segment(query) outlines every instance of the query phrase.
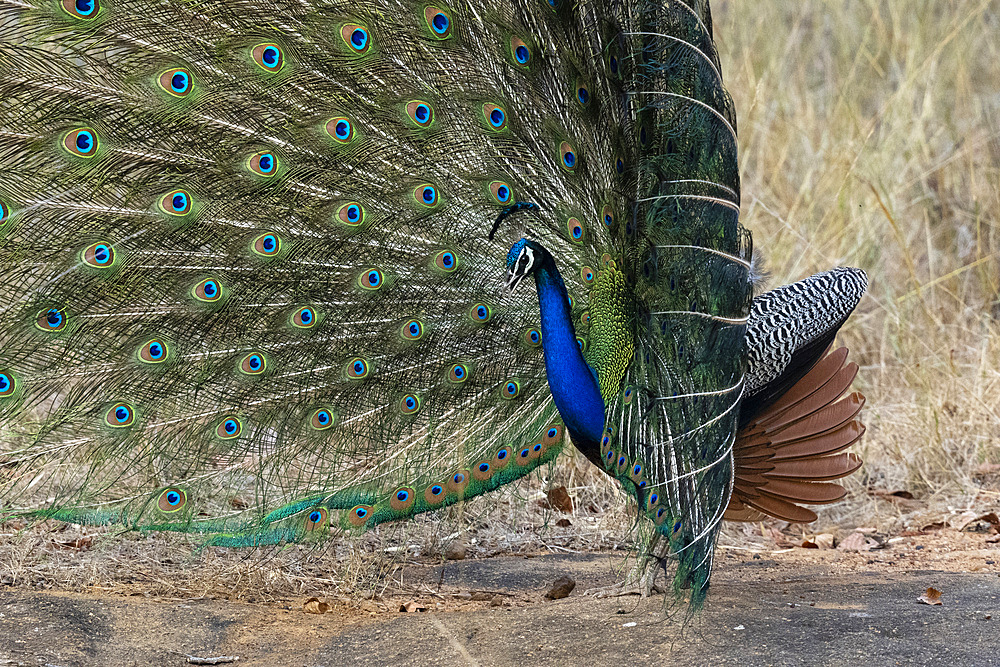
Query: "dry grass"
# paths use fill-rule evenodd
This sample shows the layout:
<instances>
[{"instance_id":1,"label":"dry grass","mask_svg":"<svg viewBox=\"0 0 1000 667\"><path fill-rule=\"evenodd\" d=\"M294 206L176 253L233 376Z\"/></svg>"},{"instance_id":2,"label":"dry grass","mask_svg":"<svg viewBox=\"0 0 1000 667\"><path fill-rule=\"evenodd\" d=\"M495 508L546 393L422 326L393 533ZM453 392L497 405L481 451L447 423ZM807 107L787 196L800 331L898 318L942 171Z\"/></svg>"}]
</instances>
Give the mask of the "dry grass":
<instances>
[{"instance_id":1,"label":"dry grass","mask_svg":"<svg viewBox=\"0 0 1000 667\"><path fill-rule=\"evenodd\" d=\"M767 257L775 286L842 263L862 267L869 273L871 291L840 337L863 367L856 386L868 396L866 439L856 448L865 460L864 472L847 481L852 493L846 502L821 512L820 527L874 525L890 530L929 513L1000 505L996 480L975 475L980 464L1000 461L1000 306L1000 227L1000 4L995 0L715 0L715 34L739 121L744 222ZM0 574L22 583L63 587L106 587L171 597L228 596L260 600L297 595L369 590L406 583L397 567L408 560L437 558L452 539L467 542L472 555L539 550L610 548L628 538L630 518L621 496L606 478L583 461L562 459L549 480L536 480L496 497L471 502L449 523L424 518L412 526L383 529L355 545L341 545L317 552L295 547L259 552L212 550L192 555L192 540L177 536L98 538L90 551L54 547L77 537L78 529L43 526L24 533L0 526ZM535 503L548 484L566 484L578 500L569 527L552 526L556 518ZM898 507L872 498L868 489L909 490L924 503L905 518ZM740 530L729 529L724 540L740 540Z\"/></svg>"},{"instance_id":2,"label":"dry grass","mask_svg":"<svg viewBox=\"0 0 1000 667\"><path fill-rule=\"evenodd\" d=\"M998 308L1000 227L1000 2L977 0L737 1L715 2L716 35L739 119L744 223L754 232L755 245L766 253L777 285L841 263L858 266L868 271L871 291L840 336L862 368L856 385L869 399L864 415L869 433L857 449L866 462L864 473L851 479L853 513L875 515L880 509L864 499L863 486L898 489L960 505L985 490L996 504L1000 496L973 473L982 462L1000 462L1000 384Z\"/></svg>"}]
</instances>

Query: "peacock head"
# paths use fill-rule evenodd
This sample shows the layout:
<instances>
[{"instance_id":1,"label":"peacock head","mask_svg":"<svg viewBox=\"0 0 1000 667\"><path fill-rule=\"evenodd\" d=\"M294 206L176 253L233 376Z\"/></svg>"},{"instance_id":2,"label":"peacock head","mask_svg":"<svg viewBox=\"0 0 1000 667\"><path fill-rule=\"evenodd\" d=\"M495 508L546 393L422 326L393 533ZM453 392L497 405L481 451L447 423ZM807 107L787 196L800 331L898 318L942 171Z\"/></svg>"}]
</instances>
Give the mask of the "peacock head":
<instances>
[{"instance_id":1,"label":"peacock head","mask_svg":"<svg viewBox=\"0 0 1000 667\"><path fill-rule=\"evenodd\" d=\"M541 266L548 254L547 250L538 243L525 238L522 238L511 247L507 257L507 274L506 287L512 292L516 289L523 279L531 274Z\"/></svg>"}]
</instances>

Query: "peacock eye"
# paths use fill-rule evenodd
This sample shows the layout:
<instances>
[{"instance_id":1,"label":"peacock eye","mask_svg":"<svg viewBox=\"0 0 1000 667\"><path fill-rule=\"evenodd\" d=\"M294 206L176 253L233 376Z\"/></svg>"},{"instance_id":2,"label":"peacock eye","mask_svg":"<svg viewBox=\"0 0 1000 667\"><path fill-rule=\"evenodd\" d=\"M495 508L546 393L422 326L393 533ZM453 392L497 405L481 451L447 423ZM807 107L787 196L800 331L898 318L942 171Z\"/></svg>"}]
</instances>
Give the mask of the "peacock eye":
<instances>
[{"instance_id":1,"label":"peacock eye","mask_svg":"<svg viewBox=\"0 0 1000 667\"><path fill-rule=\"evenodd\" d=\"M66 13L74 18L85 20L89 20L95 18L100 10L100 6L97 0L61 0L61 6Z\"/></svg>"},{"instance_id":2,"label":"peacock eye","mask_svg":"<svg viewBox=\"0 0 1000 667\"><path fill-rule=\"evenodd\" d=\"M265 151L256 153L247 159L246 165L249 170L254 173L261 176L268 177L274 176L277 172L279 164L279 160L274 153Z\"/></svg>"},{"instance_id":3,"label":"peacock eye","mask_svg":"<svg viewBox=\"0 0 1000 667\"><path fill-rule=\"evenodd\" d=\"M240 372L249 375L257 375L263 373L266 369L266 360L264 356L258 353L251 353L242 359L239 365Z\"/></svg>"},{"instance_id":4,"label":"peacock eye","mask_svg":"<svg viewBox=\"0 0 1000 667\"><path fill-rule=\"evenodd\" d=\"M196 299L205 302L215 302L219 300L222 294L222 289L220 283L213 279L205 279L195 285L192 289L192 293Z\"/></svg>"},{"instance_id":5,"label":"peacock eye","mask_svg":"<svg viewBox=\"0 0 1000 667\"><path fill-rule=\"evenodd\" d=\"M354 379L361 379L367 377L370 369L368 361L359 357L355 357L349 361L346 367L346 372L348 377Z\"/></svg>"},{"instance_id":6,"label":"peacock eye","mask_svg":"<svg viewBox=\"0 0 1000 667\"><path fill-rule=\"evenodd\" d=\"M328 518L328 511L324 508L316 508L311 510L307 517L305 528L308 531L313 531L324 527Z\"/></svg>"},{"instance_id":7,"label":"peacock eye","mask_svg":"<svg viewBox=\"0 0 1000 667\"><path fill-rule=\"evenodd\" d=\"M251 56L256 65L267 72L276 72L283 68L284 61L283 54L280 47L277 44L269 43L255 45L251 51Z\"/></svg>"},{"instance_id":8,"label":"peacock eye","mask_svg":"<svg viewBox=\"0 0 1000 667\"><path fill-rule=\"evenodd\" d=\"M173 68L162 72L157 79L157 85L164 91L172 96L180 98L188 95L192 90L192 78L190 72L185 69Z\"/></svg>"},{"instance_id":9,"label":"peacock eye","mask_svg":"<svg viewBox=\"0 0 1000 667\"><path fill-rule=\"evenodd\" d=\"M424 11L424 16L427 23L431 30L434 37L438 39L446 39L451 36L452 28L452 23L448 14L440 8L435 6L427 6Z\"/></svg>"},{"instance_id":10,"label":"peacock eye","mask_svg":"<svg viewBox=\"0 0 1000 667\"><path fill-rule=\"evenodd\" d=\"M67 318L63 310L52 308L39 312L36 318L36 324L41 330L51 332L63 330L67 323Z\"/></svg>"},{"instance_id":11,"label":"peacock eye","mask_svg":"<svg viewBox=\"0 0 1000 667\"><path fill-rule=\"evenodd\" d=\"M168 215L180 217L188 214L192 208L192 199L188 192L182 189L176 189L164 195L157 200L157 206L159 210Z\"/></svg>"},{"instance_id":12,"label":"peacock eye","mask_svg":"<svg viewBox=\"0 0 1000 667\"><path fill-rule=\"evenodd\" d=\"M242 423L236 416L231 416L226 418L216 426L215 432L218 437L222 439L232 439L238 437L242 431Z\"/></svg>"},{"instance_id":13,"label":"peacock eye","mask_svg":"<svg viewBox=\"0 0 1000 667\"><path fill-rule=\"evenodd\" d=\"M370 43L370 36L368 31L365 27L355 24L347 24L342 27L341 31L341 35L345 43L354 54L363 54L369 49Z\"/></svg>"},{"instance_id":14,"label":"peacock eye","mask_svg":"<svg viewBox=\"0 0 1000 667\"><path fill-rule=\"evenodd\" d=\"M114 252L111 246L106 243L95 243L84 249L81 254L81 258L84 263L94 268L107 268L111 266L114 260Z\"/></svg>"},{"instance_id":15,"label":"peacock eye","mask_svg":"<svg viewBox=\"0 0 1000 667\"><path fill-rule=\"evenodd\" d=\"M153 339L144 344L138 351L139 359L144 362L152 364L164 361L168 355L168 347L166 343L157 339Z\"/></svg>"},{"instance_id":16,"label":"peacock eye","mask_svg":"<svg viewBox=\"0 0 1000 667\"><path fill-rule=\"evenodd\" d=\"M317 408L309 415L309 424L311 428L317 431L327 430L336 424L336 415L327 408Z\"/></svg>"},{"instance_id":17,"label":"peacock eye","mask_svg":"<svg viewBox=\"0 0 1000 667\"><path fill-rule=\"evenodd\" d=\"M131 426L136 416L134 410L128 403L120 402L110 408L107 412L105 417L105 421L107 425L118 428Z\"/></svg>"}]
</instances>

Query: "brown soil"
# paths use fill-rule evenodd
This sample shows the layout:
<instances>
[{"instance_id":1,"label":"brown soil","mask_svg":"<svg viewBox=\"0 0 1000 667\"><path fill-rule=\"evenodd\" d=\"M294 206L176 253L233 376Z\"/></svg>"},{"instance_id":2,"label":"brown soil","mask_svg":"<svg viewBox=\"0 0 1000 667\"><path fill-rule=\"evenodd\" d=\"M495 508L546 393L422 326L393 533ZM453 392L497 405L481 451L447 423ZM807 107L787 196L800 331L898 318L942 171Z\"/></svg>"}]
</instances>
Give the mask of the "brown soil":
<instances>
[{"instance_id":1,"label":"brown soil","mask_svg":"<svg viewBox=\"0 0 1000 667\"><path fill-rule=\"evenodd\" d=\"M141 579L105 590L96 587L76 592L48 590L26 581L0 587L0 665L187 664L187 657L240 656L239 664L269 665L420 664L547 664L681 661L690 664L847 664L863 658L874 663L932 664L947 659L957 665L1000 665L1000 544L986 521L959 529L930 527L922 534L852 538L865 552L780 546L800 541L770 524L731 532L719 549L711 600L702 613L686 624L681 607L663 607L663 596L598 599L582 592L621 581L622 553L559 554L547 553L450 561L436 565L404 562L393 576L392 587L368 600L356 593L320 597L330 608L321 615L302 610L310 596L289 596L251 604L215 593L181 601L151 594L162 585ZM559 576L571 576L578 584L567 599L551 601L543 595ZM930 586L942 591L942 606L927 606L916 600Z\"/></svg>"}]
</instances>

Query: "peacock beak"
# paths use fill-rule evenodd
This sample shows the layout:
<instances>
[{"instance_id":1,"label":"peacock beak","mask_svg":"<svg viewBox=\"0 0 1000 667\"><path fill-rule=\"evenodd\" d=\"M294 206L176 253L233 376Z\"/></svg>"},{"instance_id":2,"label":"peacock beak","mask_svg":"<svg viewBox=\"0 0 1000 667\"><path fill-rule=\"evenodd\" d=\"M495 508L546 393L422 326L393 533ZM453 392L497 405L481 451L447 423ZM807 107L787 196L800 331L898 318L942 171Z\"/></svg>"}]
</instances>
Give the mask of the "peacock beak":
<instances>
[{"instance_id":1,"label":"peacock beak","mask_svg":"<svg viewBox=\"0 0 1000 667\"><path fill-rule=\"evenodd\" d=\"M524 274L519 274L512 270L509 270L507 276L505 286L512 294L520 283L524 276Z\"/></svg>"}]
</instances>

